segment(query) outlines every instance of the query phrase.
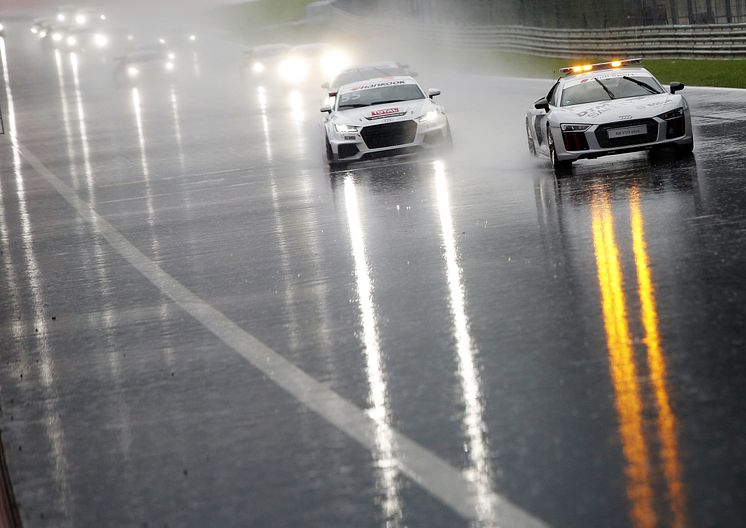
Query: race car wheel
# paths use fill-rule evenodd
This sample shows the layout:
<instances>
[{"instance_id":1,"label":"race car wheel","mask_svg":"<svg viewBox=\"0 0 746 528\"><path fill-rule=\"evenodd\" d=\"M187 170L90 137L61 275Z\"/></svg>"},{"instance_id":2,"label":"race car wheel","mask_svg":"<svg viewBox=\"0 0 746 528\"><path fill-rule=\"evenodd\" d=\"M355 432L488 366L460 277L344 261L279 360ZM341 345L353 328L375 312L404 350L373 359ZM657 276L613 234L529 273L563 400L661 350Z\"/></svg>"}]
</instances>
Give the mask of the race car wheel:
<instances>
[{"instance_id":1,"label":"race car wheel","mask_svg":"<svg viewBox=\"0 0 746 528\"><path fill-rule=\"evenodd\" d=\"M562 177L570 174L572 169L572 161L567 161L559 160L557 156L553 138L550 130L548 126L547 131L547 135L551 161L553 170L556 176Z\"/></svg>"},{"instance_id":2,"label":"race car wheel","mask_svg":"<svg viewBox=\"0 0 746 528\"><path fill-rule=\"evenodd\" d=\"M532 157L537 157L537 153L534 140L531 134L530 126L528 122L528 120L526 124L526 129L528 144L529 153L530 153Z\"/></svg>"},{"instance_id":3,"label":"race car wheel","mask_svg":"<svg viewBox=\"0 0 746 528\"><path fill-rule=\"evenodd\" d=\"M678 157L687 157L693 154L694 146L694 139L691 142L680 145L675 145L675 152Z\"/></svg>"}]
</instances>

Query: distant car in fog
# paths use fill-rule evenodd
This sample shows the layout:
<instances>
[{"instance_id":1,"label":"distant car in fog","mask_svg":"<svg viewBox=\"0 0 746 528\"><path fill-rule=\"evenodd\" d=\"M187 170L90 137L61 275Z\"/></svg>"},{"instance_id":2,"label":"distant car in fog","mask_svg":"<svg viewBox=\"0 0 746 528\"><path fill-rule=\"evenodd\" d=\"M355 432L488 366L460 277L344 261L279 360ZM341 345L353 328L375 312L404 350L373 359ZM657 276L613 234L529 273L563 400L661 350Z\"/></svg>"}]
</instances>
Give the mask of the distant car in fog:
<instances>
[{"instance_id":1,"label":"distant car in fog","mask_svg":"<svg viewBox=\"0 0 746 528\"><path fill-rule=\"evenodd\" d=\"M296 46L290 49L286 57L279 65L279 73L283 81L292 84L297 84L310 81L319 82L333 77L350 66L351 60L349 54L340 48L327 43L310 43Z\"/></svg>"},{"instance_id":2,"label":"distant car in fog","mask_svg":"<svg viewBox=\"0 0 746 528\"><path fill-rule=\"evenodd\" d=\"M356 65L342 70L335 76L330 77L330 81L323 84L322 88L331 93L336 93L340 87L344 85L367 80L384 77L406 76L415 78L419 75L407 65L392 61Z\"/></svg>"},{"instance_id":3,"label":"distant car in fog","mask_svg":"<svg viewBox=\"0 0 746 528\"><path fill-rule=\"evenodd\" d=\"M174 79L177 74L177 55L173 52L158 45L134 50L123 56L115 58L114 75L114 81L117 86L134 85L149 81Z\"/></svg>"},{"instance_id":4,"label":"distant car in fog","mask_svg":"<svg viewBox=\"0 0 746 528\"><path fill-rule=\"evenodd\" d=\"M630 60L570 67L561 69L563 75L551 89L546 97L539 100L529 110L526 117L526 129L530 154L549 156L556 174L568 173L574 161L622 153L671 147L681 154L692 154L694 142L689 105L684 97L677 93L685 88L682 83L672 83L667 91L648 70L639 66L640 58Z\"/></svg>"},{"instance_id":5,"label":"distant car in fog","mask_svg":"<svg viewBox=\"0 0 746 528\"><path fill-rule=\"evenodd\" d=\"M320 110L326 114L324 121L326 159L331 166L371 157L415 153L424 149L449 150L452 144L451 130L444 108L433 100L441 91L433 89L425 93L413 77L398 76L373 79L341 86L332 106L325 106Z\"/></svg>"},{"instance_id":6,"label":"distant car in fog","mask_svg":"<svg viewBox=\"0 0 746 528\"><path fill-rule=\"evenodd\" d=\"M158 39L159 44L166 46L171 50L186 49L195 46L198 41L198 36L196 32L186 29L179 28L177 29L172 29L159 36Z\"/></svg>"},{"instance_id":7,"label":"distant car in fog","mask_svg":"<svg viewBox=\"0 0 746 528\"><path fill-rule=\"evenodd\" d=\"M255 47L245 52L243 56L243 68L250 77L258 81L271 82L275 82L279 80L281 66L288 57L291 49L290 45L284 44L274 44Z\"/></svg>"}]
</instances>

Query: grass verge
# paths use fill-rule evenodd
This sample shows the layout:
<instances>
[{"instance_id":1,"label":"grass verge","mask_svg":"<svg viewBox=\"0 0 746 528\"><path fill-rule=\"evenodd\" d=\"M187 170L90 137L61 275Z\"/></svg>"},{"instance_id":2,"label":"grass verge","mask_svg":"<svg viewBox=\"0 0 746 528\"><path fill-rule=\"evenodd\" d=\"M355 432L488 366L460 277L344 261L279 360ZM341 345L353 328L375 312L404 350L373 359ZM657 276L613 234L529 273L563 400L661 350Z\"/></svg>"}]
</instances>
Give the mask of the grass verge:
<instances>
[{"instance_id":1,"label":"grass verge","mask_svg":"<svg viewBox=\"0 0 746 528\"><path fill-rule=\"evenodd\" d=\"M656 59L648 59L643 61L643 66L653 73L663 83L668 83L674 81L682 82L687 85L738 88L746 88L746 60L738 59L712 60ZM609 59L589 58L577 60L538 57L520 54L493 54L493 67L498 67L500 72L509 71L511 76L543 77L552 78L557 76L560 68L578 63L595 62L601 62Z\"/></svg>"}]
</instances>

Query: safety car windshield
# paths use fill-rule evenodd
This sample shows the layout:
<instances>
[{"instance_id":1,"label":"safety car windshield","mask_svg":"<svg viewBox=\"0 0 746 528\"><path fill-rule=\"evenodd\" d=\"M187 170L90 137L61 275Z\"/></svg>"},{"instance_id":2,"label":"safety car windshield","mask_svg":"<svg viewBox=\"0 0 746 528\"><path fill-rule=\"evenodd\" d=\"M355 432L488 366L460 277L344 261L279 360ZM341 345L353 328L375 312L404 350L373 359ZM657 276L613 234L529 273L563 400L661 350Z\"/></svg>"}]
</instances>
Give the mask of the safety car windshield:
<instances>
[{"instance_id":1,"label":"safety car windshield","mask_svg":"<svg viewBox=\"0 0 746 528\"><path fill-rule=\"evenodd\" d=\"M564 87L562 94L561 107L598 102L659 94L663 93L663 89L655 79L650 76L637 76L619 75L617 76L602 76L583 79L581 83Z\"/></svg>"},{"instance_id":2,"label":"safety car windshield","mask_svg":"<svg viewBox=\"0 0 746 528\"><path fill-rule=\"evenodd\" d=\"M425 98L424 94L416 84L400 84L392 86L386 86L355 90L346 92L340 95L338 99L338 110L344 110L382 104L387 104L421 99Z\"/></svg>"}]
</instances>

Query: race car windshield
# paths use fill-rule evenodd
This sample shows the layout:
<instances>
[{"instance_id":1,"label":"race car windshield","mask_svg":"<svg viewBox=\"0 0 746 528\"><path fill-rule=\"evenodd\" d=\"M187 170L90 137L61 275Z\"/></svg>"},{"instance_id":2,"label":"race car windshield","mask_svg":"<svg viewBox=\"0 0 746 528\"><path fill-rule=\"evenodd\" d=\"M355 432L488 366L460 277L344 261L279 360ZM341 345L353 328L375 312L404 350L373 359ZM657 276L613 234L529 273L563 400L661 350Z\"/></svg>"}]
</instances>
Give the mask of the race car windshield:
<instances>
[{"instance_id":1,"label":"race car windshield","mask_svg":"<svg viewBox=\"0 0 746 528\"><path fill-rule=\"evenodd\" d=\"M425 97L421 90L416 84L402 84L395 86L387 86L365 90L361 90L343 93L339 98L338 105L338 110L345 110L349 109L415 100L424 99Z\"/></svg>"},{"instance_id":2,"label":"race car windshield","mask_svg":"<svg viewBox=\"0 0 746 528\"><path fill-rule=\"evenodd\" d=\"M377 77L393 77L401 75L408 75L406 69L402 68L368 68L355 70L343 73L335 79L332 85L337 87L352 83L371 79Z\"/></svg>"},{"instance_id":3,"label":"race car windshield","mask_svg":"<svg viewBox=\"0 0 746 528\"><path fill-rule=\"evenodd\" d=\"M590 79L586 82L565 88L562 93L561 107L567 106L644 96L664 93L662 89L656 80L649 76L620 76L618 77L596 78Z\"/></svg>"}]
</instances>

